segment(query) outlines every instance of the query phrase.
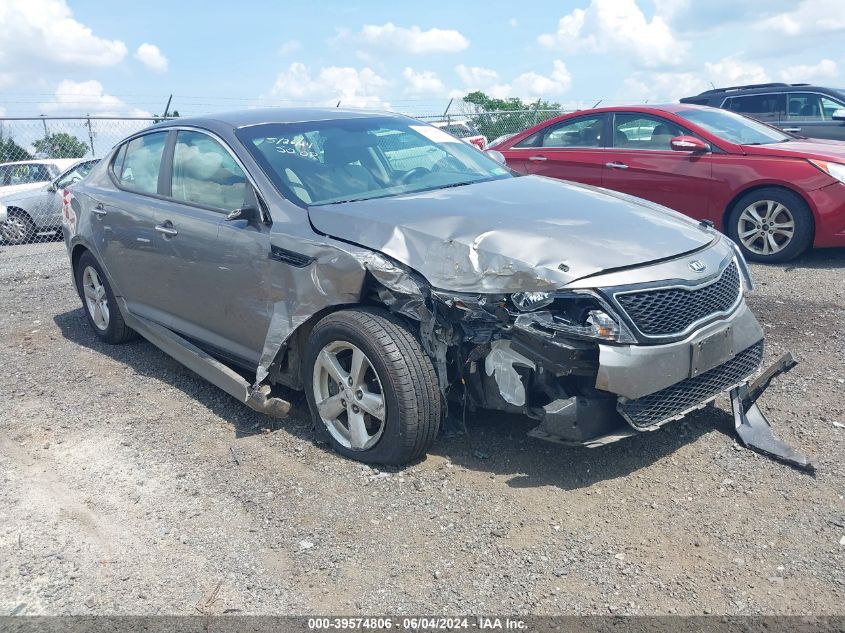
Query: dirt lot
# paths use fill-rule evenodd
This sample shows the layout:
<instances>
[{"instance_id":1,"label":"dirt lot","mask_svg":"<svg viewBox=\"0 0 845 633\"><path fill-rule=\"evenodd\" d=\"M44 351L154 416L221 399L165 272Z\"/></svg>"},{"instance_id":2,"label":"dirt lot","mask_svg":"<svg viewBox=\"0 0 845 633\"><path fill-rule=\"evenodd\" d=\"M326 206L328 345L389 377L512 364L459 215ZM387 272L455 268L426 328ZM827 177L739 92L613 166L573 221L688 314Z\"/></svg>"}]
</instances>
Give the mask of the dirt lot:
<instances>
[{"instance_id":1,"label":"dirt lot","mask_svg":"<svg viewBox=\"0 0 845 633\"><path fill-rule=\"evenodd\" d=\"M845 289L845 250L818 252L786 267L754 267L758 290L749 301L769 333L767 359L792 349L802 364L768 391L764 406L779 436L817 458L819 474L814 478L737 447L724 401L659 431L599 449L569 449L524 437L531 422L507 416L478 415L469 421L473 446L490 457L474 457L465 437L439 438L429 458L406 469L380 472L343 459L314 442L302 400L278 428L141 341L117 347L104 346L90 331L71 285L62 243L0 248L0 614L393 613L423 613L842 614L845 603Z\"/></svg>"}]
</instances>

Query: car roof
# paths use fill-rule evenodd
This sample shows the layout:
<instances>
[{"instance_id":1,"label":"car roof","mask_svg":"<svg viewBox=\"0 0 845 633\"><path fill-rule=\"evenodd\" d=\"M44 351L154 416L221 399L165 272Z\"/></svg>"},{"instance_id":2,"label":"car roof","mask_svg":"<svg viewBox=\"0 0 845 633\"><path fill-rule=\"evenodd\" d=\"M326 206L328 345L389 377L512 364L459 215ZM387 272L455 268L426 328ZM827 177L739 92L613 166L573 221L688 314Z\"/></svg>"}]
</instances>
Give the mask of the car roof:
<instances>
[{"instance_id":1,"label":"car roof","mask_svg":"<svg viewBox=\"0 0 845 633\"><path fill-rule=\"evenodd\" d=\"M215 124L223 124L238 128L270 123L293 123L326 120L336 120L358 118L404 116L389 112L325 107L300 107L298 108L267 108L233 111L201 116L172 119L158 124L152 127L158 128L185 125L194 125L200 127L205 127Z\"/></svg>"},{"instance_id":2,"label":"car roof","mask_svg":"<svg viewBox=\"0 0 845 633\"><path fill-rule=\"evenodd\" d=\"M616 112L632 112L658 114L661 112L676 113L683 111L697 109L704 110L713 109L707 106L683 103L671 103L667 104L643 105L629 105L609 106L572 111L560 116L570 117L571 116L597 113Z\"/></svg>"},{"instance_id":3,"label":"car roof","mask_svg":"<svg viewBox=\"0 0 845 633\"><path fill-rule=\"evenodd\" d=\"M707 90L693 96L686 97L680 101L696 98L699 99L723 99L730 96L750 95L772 93L780 93L800 91L810 91L833 95L842 95L842 91L834 88L819 86L808 83L795 83L791 84L779 82L773 83L753 84L747 85L731 86Z\"/></svg>"},{"instance_id":4,"label":"car roof","mask_svg":"<svg viewBox=\"0 0 845 633\"><path fill-rule=\"evenodd\" d=\"M82 159L33 159L31 160L15 161L0 163L0 166L17 165L26 165L49 164L61 167L71 164L71 162Z\"/></svg>"}]
</instances>

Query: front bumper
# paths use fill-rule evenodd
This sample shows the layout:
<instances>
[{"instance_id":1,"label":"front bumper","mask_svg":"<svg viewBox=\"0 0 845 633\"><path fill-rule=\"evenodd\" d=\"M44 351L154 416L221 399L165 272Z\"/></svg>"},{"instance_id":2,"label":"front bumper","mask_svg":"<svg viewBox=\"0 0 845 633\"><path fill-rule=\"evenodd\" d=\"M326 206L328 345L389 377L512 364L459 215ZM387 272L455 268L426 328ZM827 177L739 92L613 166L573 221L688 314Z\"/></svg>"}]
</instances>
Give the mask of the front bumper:
<instances>
[{"instance_id":1,"label":"front bumper","mask_svg":"<svg viewBox=\"0 0 845 633\"><path fill-rule=\"evenodd\" d=\"M655 393L692 378L714 368L697 366L695 348L700 342L710 340L722 333L727 339L726 348L729 352L728 358L724 358L723 363L763 340L763 331L757 320L743 300L736 310L728 317L698 330L684 340L662 345L636 345L624 346L600 344L599 366L595 385L597 389L608 392L629 400L636 400Z\"/></svg>"},{"instance_id":2,"label":"front bumper","mask_svg":"<svg viewBox=\"0 0 845 633\"><path fill-rule=\"evenodd\" d=\"M814 247L840 247L845 246L845 183L836 183L825 187L805 193L815 211L815 228Z\"/></svg>"}]
</instances>

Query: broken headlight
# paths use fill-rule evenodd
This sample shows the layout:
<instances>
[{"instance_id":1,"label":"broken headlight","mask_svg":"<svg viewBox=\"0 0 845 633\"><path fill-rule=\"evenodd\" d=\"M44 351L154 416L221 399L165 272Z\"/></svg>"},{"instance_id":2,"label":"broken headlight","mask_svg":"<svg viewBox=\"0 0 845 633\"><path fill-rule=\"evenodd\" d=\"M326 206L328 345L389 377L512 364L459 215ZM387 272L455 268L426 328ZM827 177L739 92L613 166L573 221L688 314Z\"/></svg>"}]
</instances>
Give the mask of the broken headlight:
<instances>
[{"instance_id":1,"label":"broken headlight","mask_svg":"<svg viewBox=\"0 0 845 633\"><path fill-rule=\"evenodd\" d=\"M568 336L620 343L637 343L636 339L621 320L615 316L609 307L596 296L588 292L579 292L566 295L555 294L549 304L551 309L518 315L515 321L516 327L539 329Z\"/></svg>"},{"instance_id":2,"label":"broken headlight","mask_svg":"<svg viewBox=\"0 0 845 633\"><path fill-rule=\"evenodd\" d=\"M523 312L530 312L550 305L555 300L550 292L520 292L511 295L511 300L514 306L519 310Z\"/></svg>"}]
</instances>

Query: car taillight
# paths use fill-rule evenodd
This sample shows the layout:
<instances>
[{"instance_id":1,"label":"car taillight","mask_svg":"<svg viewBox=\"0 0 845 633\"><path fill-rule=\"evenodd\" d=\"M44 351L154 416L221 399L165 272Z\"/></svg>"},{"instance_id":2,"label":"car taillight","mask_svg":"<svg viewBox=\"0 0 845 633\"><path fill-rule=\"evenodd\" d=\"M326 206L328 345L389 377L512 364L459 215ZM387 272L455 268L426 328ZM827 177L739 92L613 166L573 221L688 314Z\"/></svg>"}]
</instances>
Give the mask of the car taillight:
<instances>
[{"instance_id":1,"label":"car taillight","mask_svg":"<svg viewBox=\"0 0 845 633\"><path fill-rule=\"evenodd\" d=\"M485 140L482 138L473 138L469 139L470 143L478 147L480 148L478 149L484 150L485 148Z\"/></svg>"}]
</instances>

